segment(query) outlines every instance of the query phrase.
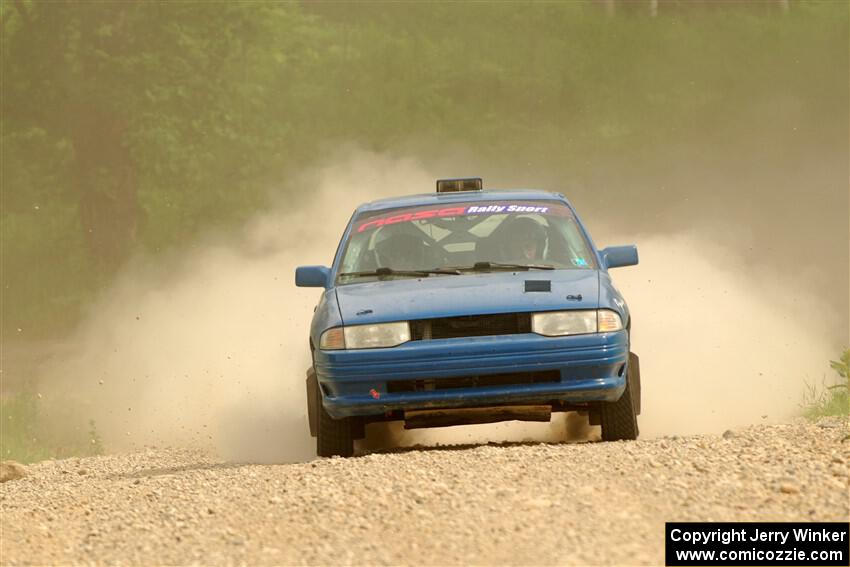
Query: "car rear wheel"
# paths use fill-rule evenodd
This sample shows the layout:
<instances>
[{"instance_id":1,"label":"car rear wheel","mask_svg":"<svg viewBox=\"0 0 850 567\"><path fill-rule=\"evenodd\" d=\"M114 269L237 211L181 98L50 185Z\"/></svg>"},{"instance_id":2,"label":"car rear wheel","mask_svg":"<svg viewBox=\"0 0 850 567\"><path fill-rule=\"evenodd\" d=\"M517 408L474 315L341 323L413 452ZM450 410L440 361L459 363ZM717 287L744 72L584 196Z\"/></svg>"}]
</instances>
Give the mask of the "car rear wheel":
<instances>
[{"instance_id":1,"label":"car rear wheel","mask_svg":"<svg viewBox=\"0 0 850 567\"><path fill-rule=\"evenodd\" d=\"M353 455L354 441L352 423L352 418L334 419L326 411L322 403L322 395L320 386L315 388L316 403L314 407L318 410L317 437L317 455L323 457L330 457L334 456L349 457Z\"/></svg>"},{"instance_id":2,"label":"car rear wheel","mask_svg":"<svg viewBox=\"0 0 850 567\"><path fill-rule=\"evenodd\" d=\"M632 367L633 356L636 363L638 357L630 353L630 360L625 389L620 399L615 402L603 402L600 406L600 417L603 441L628 440L633 440L637 438L639 433L637 418L640 389L640 382L639 367L637 363Z\"/></svg>"}]
</instances>

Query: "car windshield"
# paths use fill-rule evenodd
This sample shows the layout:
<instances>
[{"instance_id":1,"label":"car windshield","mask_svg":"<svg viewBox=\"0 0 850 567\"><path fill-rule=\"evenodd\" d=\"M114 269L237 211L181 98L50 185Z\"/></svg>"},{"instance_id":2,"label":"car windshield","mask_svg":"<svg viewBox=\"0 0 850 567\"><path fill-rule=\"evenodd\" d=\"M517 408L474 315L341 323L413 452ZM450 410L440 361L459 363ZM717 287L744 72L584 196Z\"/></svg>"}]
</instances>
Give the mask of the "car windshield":
<instances>
[{"instance_id":1,"label":"car windshield","mask_svg":"<svg viewBox=\"0 0 850 567\"><path fill-rule=\"evenodd\" d=\"M354 219L352 229L344 248L344 254L338 278L340 283L403 277L444 277L484 271L549 269L594 269L596 264L593 254L570 209L560 201L506 201L494 200L409 207L365 213Z\"/></svg>"}]
</instances>

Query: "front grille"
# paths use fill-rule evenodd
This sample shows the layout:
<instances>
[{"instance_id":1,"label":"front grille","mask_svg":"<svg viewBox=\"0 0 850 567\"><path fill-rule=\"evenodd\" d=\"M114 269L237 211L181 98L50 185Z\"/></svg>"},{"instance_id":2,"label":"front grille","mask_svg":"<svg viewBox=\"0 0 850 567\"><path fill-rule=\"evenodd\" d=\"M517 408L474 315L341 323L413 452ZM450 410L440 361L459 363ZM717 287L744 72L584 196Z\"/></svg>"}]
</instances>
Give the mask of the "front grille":
<instances>
[{"instance_id":1,"label":"front grille","mask_svg":"<svg viewBox=\"0 0 850 567\"><path fill-rule=\"evenodd\" d=\"M410 321L412 340L420 340L486 336L531 333L531 315L527 313L507 313L505 314L464 316L418 320Z\"/></svg>"},{"instance_id":2,"label":"front grille","mask_svg":"<svg viewBox=\"0 0 850 567\"><path fill-rule=\"evenodd\" d=\"M451 377L445 377L426 379L388 381L387 386L388 393L393 393L446 390L464 388L536 384L543 383L556 383L560 381L560 372L556 370L520 373Z\"/></svg>"}]
</instances>

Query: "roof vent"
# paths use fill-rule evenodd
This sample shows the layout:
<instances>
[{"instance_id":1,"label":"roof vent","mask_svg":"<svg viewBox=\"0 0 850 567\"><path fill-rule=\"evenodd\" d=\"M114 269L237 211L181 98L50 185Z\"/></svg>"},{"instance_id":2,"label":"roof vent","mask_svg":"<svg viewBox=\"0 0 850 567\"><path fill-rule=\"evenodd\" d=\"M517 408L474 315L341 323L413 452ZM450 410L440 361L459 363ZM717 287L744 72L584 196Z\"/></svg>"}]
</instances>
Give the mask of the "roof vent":
<instances>
[{"instance_id":1,"label":"roof vent","mask_svg":"<svg viewBox=\"0 0 850 567\"><path fill-rule=\"evenodd\" d=\"M459 192L466 191L481 191L483 188L483 182L482 178L460 178L456 179L445 179L437 180L437 193Z\"/></svg>"}]
</instances>

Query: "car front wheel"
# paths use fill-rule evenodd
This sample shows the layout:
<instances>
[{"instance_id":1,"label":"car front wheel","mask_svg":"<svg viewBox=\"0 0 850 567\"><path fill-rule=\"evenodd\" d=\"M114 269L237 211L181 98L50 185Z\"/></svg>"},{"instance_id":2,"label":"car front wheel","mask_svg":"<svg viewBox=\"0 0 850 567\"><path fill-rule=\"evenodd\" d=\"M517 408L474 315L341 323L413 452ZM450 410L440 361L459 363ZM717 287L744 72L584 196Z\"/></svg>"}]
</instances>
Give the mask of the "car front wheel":
<instances>
[{"instance_id":1,"label":"car front wheel","mask_svg":"<svg viewBox=\"0 0 850 567\"><path fill-rule=\"evenodd\" d=\"M326 411L322 403L322 395L320 386L315 388L316 403L315 407L318 411L317 436L317 454L321 457L330 457L334 456L349 457L353 455L354 441L352 423L352 418L334 419Z\"/></svg>"},{"instance_id":2,"label":"car front wheel","mask_svg":"<svg viewBox=\"0 0 850 567\"><path fill-rule=\"evenodd\" d=\"M631 361L636 362L637 357L630 358L630 360L625 389L620 399L615 402L602 402L599 409L603 441L628 440L633 440L637 438L639 433L637 418L640 389L640 383L639 366Z\"/></svg>"}]
</instances>

